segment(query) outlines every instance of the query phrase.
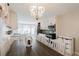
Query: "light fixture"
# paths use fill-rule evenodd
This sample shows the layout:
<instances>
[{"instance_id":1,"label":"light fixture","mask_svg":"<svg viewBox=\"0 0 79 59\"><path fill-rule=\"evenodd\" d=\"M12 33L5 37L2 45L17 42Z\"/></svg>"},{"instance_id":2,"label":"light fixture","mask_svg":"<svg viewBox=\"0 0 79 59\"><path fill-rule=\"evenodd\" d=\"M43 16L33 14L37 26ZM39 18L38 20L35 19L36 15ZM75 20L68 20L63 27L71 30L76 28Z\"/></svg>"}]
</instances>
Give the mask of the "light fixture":
<instances>
[{"instance_id":1,"label":"light fixture","mask_svg":"<svg viewBox=\"0 0 79 59\"><path fill-rule=\"evenodd\" d=\"M43 6L39 6L38 5L34 6L31 6L30 9L31 14L33 17L34 18L37 20L41 17L42 17L44 12L45 12L45 8Z\"/></svg>"}]
</instances>

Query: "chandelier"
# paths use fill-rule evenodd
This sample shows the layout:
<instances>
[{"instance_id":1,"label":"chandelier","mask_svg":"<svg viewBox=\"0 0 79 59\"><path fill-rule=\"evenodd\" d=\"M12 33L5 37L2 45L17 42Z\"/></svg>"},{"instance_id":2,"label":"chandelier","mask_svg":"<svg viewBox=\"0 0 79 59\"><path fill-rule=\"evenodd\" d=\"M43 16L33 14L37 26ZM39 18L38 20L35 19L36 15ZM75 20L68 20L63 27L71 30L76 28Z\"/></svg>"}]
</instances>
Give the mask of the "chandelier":
<instances>
[{"instance_id":1,"label":"chandelier","mask_svg":"<svg viewBox=\"0 0 79 59\"><path fill-rule=\"evenodd\" d=\"M44 11L45 13L45 8L42 6L31 6L30 10L32 17L36 19L37 21L41 16L42 18Z\"/></svg>"}]
</instances>

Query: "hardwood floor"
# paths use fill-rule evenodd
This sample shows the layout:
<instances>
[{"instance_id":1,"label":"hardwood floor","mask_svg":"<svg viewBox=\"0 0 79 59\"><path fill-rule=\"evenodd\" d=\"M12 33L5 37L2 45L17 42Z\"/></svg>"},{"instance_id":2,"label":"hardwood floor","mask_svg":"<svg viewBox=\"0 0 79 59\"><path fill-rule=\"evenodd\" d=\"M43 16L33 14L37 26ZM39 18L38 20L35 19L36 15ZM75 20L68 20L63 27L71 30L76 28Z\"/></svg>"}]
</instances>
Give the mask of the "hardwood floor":
<instances>
[{"instance_id":1,"label":"hardwood floor","mask_svg":"<svg viewBox=\"0 0 79 59\"><path fill-rule=\"evenodd\" d=\"M53 50L41 43L37 41L34 41L32 47L30 47L26 48L24 44L22 44L24 43L18 40L16 41L15 41L7 54L7 56L63 56L57 52Z\"/></svg>"}]
</instances>

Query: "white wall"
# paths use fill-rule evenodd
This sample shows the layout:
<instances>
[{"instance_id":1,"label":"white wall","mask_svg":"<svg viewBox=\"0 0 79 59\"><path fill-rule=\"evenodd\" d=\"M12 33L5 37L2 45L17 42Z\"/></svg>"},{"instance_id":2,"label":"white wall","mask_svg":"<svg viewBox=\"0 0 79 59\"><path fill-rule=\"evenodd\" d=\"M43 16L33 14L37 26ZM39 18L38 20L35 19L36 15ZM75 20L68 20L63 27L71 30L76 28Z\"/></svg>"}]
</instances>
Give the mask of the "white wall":
<instances>
[{"instance_id":1,"label":"white wall","mask_svg":"<svg viewBox=\"0 0 79 59\"><path fill-rule=\"evenodd\" d=\"M56 17L56 27L57 35L62 36L64 36L75 37L76 41L75 39L75 52L79 53L79 12L77 11L73 11L75 12L72 12L62 15Z\"/></svg>"}]
</instances>

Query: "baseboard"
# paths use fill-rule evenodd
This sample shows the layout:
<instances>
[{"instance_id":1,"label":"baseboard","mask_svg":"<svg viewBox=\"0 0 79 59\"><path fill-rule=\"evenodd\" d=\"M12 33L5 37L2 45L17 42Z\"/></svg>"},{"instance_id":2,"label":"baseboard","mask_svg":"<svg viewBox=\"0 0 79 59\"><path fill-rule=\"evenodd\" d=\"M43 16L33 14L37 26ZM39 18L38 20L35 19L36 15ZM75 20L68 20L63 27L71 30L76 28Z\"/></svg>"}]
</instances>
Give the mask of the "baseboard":
<instances>
[{"instance_id":1,"label":"baseboard","mask_svg":"<svg viewBox=\"0 0 79 59\"><path fill-rule=\"evenodd\" d=\"M75 52L75 56L79 56L79 52Z\"/></svg>"}]
</instances>

